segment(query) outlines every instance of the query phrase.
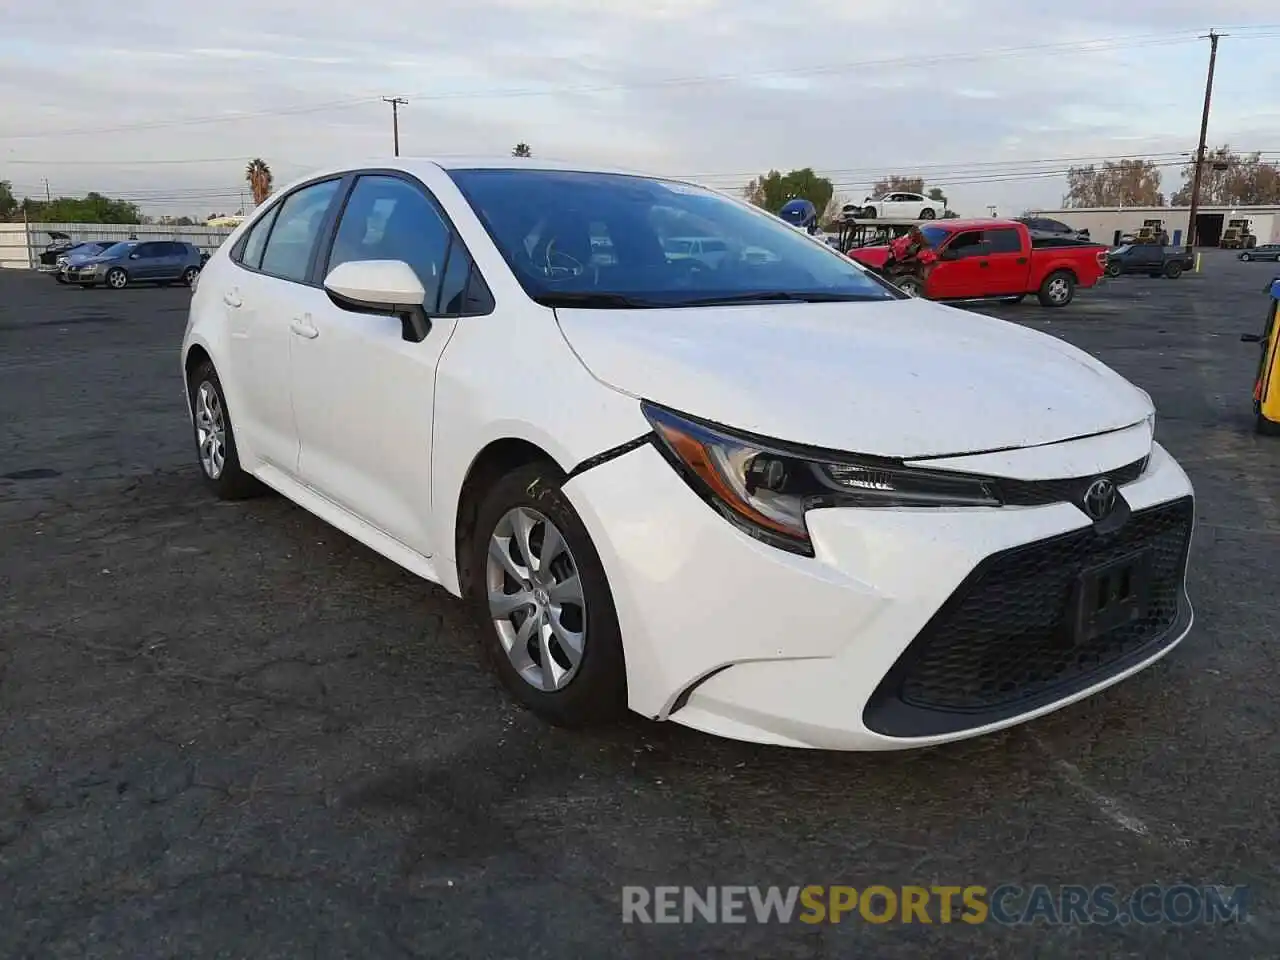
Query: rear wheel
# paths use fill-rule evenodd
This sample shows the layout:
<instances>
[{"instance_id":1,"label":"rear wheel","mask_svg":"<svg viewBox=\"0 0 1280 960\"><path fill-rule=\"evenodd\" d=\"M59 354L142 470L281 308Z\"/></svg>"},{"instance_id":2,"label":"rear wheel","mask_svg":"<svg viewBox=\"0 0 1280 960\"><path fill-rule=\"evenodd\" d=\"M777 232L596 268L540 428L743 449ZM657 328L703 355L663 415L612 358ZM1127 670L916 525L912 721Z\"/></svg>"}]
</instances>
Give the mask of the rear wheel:
<instances>
[{"instance_id":1,"label":"rear wheel","mask_svg":"<svg viewBox=\"0 0 1280 960\"><path fill-rule=\"evenodd\" d=\"M1038 292L1038 299L1042 306L1055 308L1066 306L1073 299L1076 285L1074 277L1068 271L1056 271L1045 278Z\"/></svg>"},{"instance_id":2,"label":"rear wheel","mask_svg":"<svg viewBox=\"0 0 1280 960\"><path fill-rule=\"evenodd\" d=\"M919 219L936 219L936 212L931 208L926 208L921 211Z\"/></svg>"},{"instance_id":3,"label":"rear wheel","mask_svg":"<svg viewBox=\"0 0 1280 960\"><path fill-rule=\"evenodd\" d=\"M1175 262L1169 262L1164 269L1164 275L1169 279L1176 279L1180 277L1183 271L1182 264Z\"/></svg>"},{"instance_id":4,"label":"rear wheel","mask_svg":"<svg viewBox=\"0 0 1280 960\"><path fill-rule=\"evenodd\" d=\"M467 593L484 623L483 640L486 658L513 697L551 724L577 726L614 720L625 713L627 702L625 663L616 611L602 563L586 529L561 487L558 473L551 465L537 463L520 467L494 484L480 505L468 562Z\"/></svg>"},{"instance_id":5,"label":"rear wheel","mask_svg":"<svg viewBox=\"0 0 1280 960\"><path fill-rule=\"evenodd\" d=\"M259 481L241 468L230 416L221 383L211 362L205 359L193 372L188 384L197 457L205 483L222 500L244 499L261 493L263 489Z\"/></svg>"}]
</instances>

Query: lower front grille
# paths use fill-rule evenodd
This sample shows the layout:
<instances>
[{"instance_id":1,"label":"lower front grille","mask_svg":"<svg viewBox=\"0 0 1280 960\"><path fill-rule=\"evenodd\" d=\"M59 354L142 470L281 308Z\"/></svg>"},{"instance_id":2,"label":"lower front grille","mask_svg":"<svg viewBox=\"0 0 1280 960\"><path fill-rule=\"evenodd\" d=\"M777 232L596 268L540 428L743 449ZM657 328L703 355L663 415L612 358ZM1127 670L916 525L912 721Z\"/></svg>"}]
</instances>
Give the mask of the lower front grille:
<instances>
[{"instance_id":1,"label":"lower front grille","mask_svg":"<svg viewBox=\"0 0 1280 960\"><path fill-rule=\"evenodd\" d=\"M1104 535L1091 527L995 554L979 565L928 623L886 675L868 703L863 720L870 729L889 736L912 737L935 735L979 727L1028 712L1075 693L1151 656L1181 633L1190 614L1184 595L1185 569L1195 507L1189 497L1133 513L1121 527ZM1148 602L1141 618L1077 643L1071 634L1072 604L1076 581L1085 570L1123 558L1141 549L1149 549Z\"/></svg>"}]
</instances>

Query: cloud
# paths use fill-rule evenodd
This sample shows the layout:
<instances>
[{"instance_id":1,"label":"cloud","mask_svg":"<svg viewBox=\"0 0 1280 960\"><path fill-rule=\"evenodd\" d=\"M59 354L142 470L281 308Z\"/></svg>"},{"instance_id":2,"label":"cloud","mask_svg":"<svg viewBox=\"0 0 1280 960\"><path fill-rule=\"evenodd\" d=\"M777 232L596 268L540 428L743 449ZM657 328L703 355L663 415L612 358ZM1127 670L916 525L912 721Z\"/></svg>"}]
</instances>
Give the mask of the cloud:
<instances>
[{"instance_id":1,"label":"cloud","mask_svg":"<svg viewBox=\"0 0 1280 960\"><path fill-rule=\"evenodd\" d=\"M516 141L528 141L538 155L700 177L729 188L766 169L811 166L830 173L842 192L858 195L880 174L915 171L945 185L953 206L969 212L1056 204L1064 188L1059 177L1025 178L1041 158L1189 151L1195 145L1207 50L1203 3L1183 0L1152 5L1076 0L1070 8L1015 0L917 0L908 19L896 7L837 0L657 0L623 5L584 0L381 0L206 4L197 16L168 0L137 0L124 6L67 0L6 10L0 59L0 175L25 192L97 190L136 197L158 212L203 212L236 204L247 158L262 155L283 180L330 160L390 152L390 111L381 96L407 97L400 114L402 152L428 155L505 154ZM1276 41L1246 39L1267 13L1256 0L1215 0L1212 15L1234 35L1222 42L1210 139L1248 149L1279 150L1280 66L1269 53ZM229 117L235 121L177 124L173 120ZM1165 176L1167 190L1178 184L1172 167Z\"/></svg>"}]
</instances>

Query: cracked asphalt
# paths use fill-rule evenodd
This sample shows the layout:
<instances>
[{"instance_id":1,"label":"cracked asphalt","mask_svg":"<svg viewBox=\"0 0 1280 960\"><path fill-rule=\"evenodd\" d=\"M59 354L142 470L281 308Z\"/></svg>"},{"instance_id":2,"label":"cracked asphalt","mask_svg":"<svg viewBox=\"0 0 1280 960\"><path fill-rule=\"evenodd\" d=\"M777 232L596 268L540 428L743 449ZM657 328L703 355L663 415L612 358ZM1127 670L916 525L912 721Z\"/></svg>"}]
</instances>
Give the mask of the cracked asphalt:
<instances>
[{"instance_id":1,"label":"cracked asphalt","mask_svg":"<svg viewBox=\"0 0 1280 960\"><path fill-rule=\"evenodd\" d=\"M199 484L176 371L186 290L79 291L30 274L0 273L0 956L17 958L578 957L1275 957L1280 950L1276 902L1280 859L1275 571L1280 569L1280 441L1253 435L1249 397L1258 349L1237 339L1261 327L1272 268L1208 252L1203 275L1174 280L1119 279L1058 312L1028 304L989 311L1052 332L1093 352L1152 393L1159 409L1158 437L1188 469L1200 498L1189 585L1198 620L1191 637L1162 663L1102 695L1010 732L946 748L888 756L817 753L740 745L640 719L586 734L550 729L512 705L478 664L476 632L459 604L276 496L234 505L214 502ZM794 925L622 925L621 885L798 884L1113 884L1182 883L1250 886L1247 919L1219 924L972 926L963 923Z\"/></svg>"}]
</instances>

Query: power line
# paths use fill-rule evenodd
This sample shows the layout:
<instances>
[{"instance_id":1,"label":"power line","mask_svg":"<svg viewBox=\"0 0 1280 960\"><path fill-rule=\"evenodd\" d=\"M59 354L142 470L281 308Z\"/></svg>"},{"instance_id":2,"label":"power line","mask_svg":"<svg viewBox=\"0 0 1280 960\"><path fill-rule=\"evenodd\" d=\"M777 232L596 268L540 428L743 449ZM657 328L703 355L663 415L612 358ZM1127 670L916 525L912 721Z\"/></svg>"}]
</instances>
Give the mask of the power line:
<instances>
[{"instance_id":1,"label":"power line","mask_svg":"<svg viewBox=\"0 0 1280 960\"><path fill-rule=\"evenodd\" d=\"M568 85L488 91L427 92L412 96L414 100L439 101L462 99L501 99L649 89L784 77L813 76L892 66L922 66L997 58L1019 57L1055 51L1103 52L1197 42L1199 36L1178 32L1113 37L986 49L977 51L859 61L752 72L725 73L583 86ZM373 103L387 98L364 96L326 102L259 111L177 118L104 127L3 135L0 140L22 140L136 131L181 126L237 122L250 119L295 115L346 108ZM1239 28L1280 31L1280 23ZM1249 34L1243 39L1264 39L1273 34Z\"/></svg>"}]
</instances>

